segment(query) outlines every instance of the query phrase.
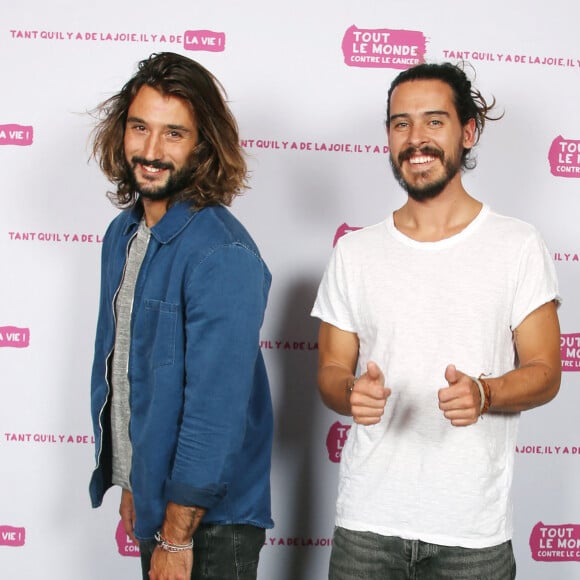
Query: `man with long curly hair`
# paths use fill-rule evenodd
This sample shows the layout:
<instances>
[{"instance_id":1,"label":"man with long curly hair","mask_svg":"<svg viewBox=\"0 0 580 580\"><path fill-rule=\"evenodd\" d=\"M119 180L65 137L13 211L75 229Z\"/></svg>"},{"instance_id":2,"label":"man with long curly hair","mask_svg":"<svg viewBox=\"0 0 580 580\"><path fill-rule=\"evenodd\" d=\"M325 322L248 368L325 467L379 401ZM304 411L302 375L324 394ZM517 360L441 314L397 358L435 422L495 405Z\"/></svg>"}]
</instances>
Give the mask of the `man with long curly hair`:
<instances>
[{"instance_id":1,"label":"man with long curly hair","mask_svg":"<svg viewBox=\"0 0 580 580\"><path fill-rule=\"evenodd\" d=\"M106 230L102 252L101 292L92 376L92 413L96 445L96 466L89 487L94 508L101 504L106 490L115 485L122 487L120 513L126 533L140 546L143 579L175 578L255 580L260 550L265 540L265 529L272 526L269 483L273 422L269 384L258 340L272 278L252 238L226 207L246 188L247 171L234 118L225 101L224 90L212 74L195 61L174 53L160 53L140 62L138 70L121 91L97 107L98 122L94 132L93 153L105 175L117 187L108 197L122 210Z\"/></svg>"},{"instance_id":2,"label":"man with long curly hair","mask_svg":"<svg viewBox=\"0 0 580 580\"><path fill-rule=\"evenodd\" d=\"M334 411L354 418L342 456L337 513L329 576L331 580L373 580L386 579L513 580L516 571L511 542L512 526L511 489L519 412L547 403L558 393L561 376L557 278L550 255L537 229L519 220L500 215L465 191L461 170L475 167L472 152L495 103L488 104L459 65L427 63L402 72L393 80L388 95L386 126L393 173L408 195L405 204L378 224L350 233L339 240L322 282L312 314L321 319L319 346L319 385L323 401Z\"/></svg>"}]
</instances>

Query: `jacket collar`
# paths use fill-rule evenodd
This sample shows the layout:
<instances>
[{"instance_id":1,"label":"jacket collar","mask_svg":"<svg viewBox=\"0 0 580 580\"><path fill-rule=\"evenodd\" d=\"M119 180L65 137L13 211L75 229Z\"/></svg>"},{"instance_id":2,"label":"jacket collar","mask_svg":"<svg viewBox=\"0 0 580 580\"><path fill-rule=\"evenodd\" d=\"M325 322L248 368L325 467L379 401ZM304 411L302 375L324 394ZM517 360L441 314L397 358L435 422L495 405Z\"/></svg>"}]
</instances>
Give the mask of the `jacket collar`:
<instances>
[{"instance_id":1,"label":"jacket collar","mask_svg":"<svg viewBox=\"0 0 580 580\"><path fill-rule=\"evenodd\" d=\"M189 202L179 202L170 208L157 224L151 228L151 234L159 243L164 244L169 242L181 232L195 216L197 212ZM143 216L143 208L141 203L137 202L134 207L127 211L127 216L124 228L125 234L131 234L137 227Z\"/></svg>"}]
</instances>

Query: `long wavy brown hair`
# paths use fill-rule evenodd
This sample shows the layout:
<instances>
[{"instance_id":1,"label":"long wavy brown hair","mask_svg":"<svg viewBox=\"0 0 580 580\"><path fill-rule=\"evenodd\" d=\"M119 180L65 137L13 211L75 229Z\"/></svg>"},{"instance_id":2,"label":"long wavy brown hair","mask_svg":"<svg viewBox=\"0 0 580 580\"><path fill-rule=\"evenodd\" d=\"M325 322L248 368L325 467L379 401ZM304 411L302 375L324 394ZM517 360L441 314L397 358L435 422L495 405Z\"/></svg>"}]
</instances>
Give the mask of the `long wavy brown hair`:
<instances>
[{"instance_id":1,"label":"long wavy brown hair","mask_svg":"<svg viewBox=\"0 0 580 580\"><path fill-rule=\"evenodd\" d=\"M92 154L107 177L116 187L116 192L109 192L108 196L117 207L126 208L134 206L139 198L132 185L130 167L124 154L124 138L128 109L140 89L144 86L150 86L164 95L180 98L192 107L199 132L197 145L192 152L193 166L189 185L169 200L170 205L180 201L188 201L197 208L220 204L230 205L234 197L247 189L247 166L240 143L237 123L226 102L226 94L222 85L211 73L198 63L184 56L168 52L154 54L139 63L138 70L119 92L102 103L92 112L98 121L93 132Z\"/></svg>"}]
</instances>

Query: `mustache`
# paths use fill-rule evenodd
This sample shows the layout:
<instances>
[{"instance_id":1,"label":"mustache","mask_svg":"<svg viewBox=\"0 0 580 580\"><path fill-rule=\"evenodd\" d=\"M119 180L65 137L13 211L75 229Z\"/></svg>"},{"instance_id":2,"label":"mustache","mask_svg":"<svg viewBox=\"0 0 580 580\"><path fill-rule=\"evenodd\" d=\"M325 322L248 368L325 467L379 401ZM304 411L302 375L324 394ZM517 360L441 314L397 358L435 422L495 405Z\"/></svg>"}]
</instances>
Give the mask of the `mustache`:
<instances>
[{"instance_id":1,"label":"mustache","mask_svg":"<svg viewBox=\"0 0 580 580\"><path fill-rule=\"evenodd\" d=\"M399 164L410 159L414 154L419 154L431 156L438 158L443 161L444 157L444 152L437 148L428 145L421 147L415 147L411 146L404 150L400 152L398 156L398 160Z\"/></svg>"},{"instance_id":2,"label":"mustache","mask_svg":"<svg viewBox=\"0 0 580 580\"><path fill-rule=\"evenodd\" d=\"M137 156L131 157L131 162L134 168L137 164L141 165L151 167L155 169L168 170L174 170L175 168L172 163L166 163L159 160L149 160Z\"/></svg>"}]
</instances>

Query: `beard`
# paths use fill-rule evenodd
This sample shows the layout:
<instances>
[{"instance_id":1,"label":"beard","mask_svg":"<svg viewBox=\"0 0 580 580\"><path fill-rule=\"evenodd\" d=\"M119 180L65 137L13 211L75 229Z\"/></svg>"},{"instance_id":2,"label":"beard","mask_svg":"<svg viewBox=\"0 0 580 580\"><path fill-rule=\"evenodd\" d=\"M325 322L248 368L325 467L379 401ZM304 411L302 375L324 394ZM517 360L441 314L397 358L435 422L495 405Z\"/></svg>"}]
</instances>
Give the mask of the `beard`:
<instances>
[{"instance_id":1,"label":"beard","mask_svg":"<svg viewBox=\"0 0 580 580\"><path fill-rule=\"evenodd\" d=\"M410 147L400 152L396 162L393 158L392 153L389 157L390 162L393 173L397 181L413 200L420 202L437 197L453 179L461 169L461 163L462 147L453 157L446 157L444 151L438 148L430 146L418 147ZM442 163L444 172L442 176L431 181L427 181L421 185L414 185L405 179L402 172L402 165L404 161L408 161L416 153L434 157L439 159ZM426 177L428 172L424 172L420 177Z\"/></svg>"},{"instance_id":2,"label":"beard","mask_svg":"<svg viewBox=\"0 0 580 580\"><path fill-rule=\"evenodd\" d=\"M165 163L158 160L149 161L147 159L134 156L128 164L129 175L132 188L142 197L152 201L156 201L168 199L180 193L190 185L192 180L192 174L195 169L192 158L181 168L177 170L172 163ZM167 170L170 172L164 184L154 185L145 181L145 183L139 183L135 171L136 165L141 165L163 170Z\"/></svg>"}]
</instances>

